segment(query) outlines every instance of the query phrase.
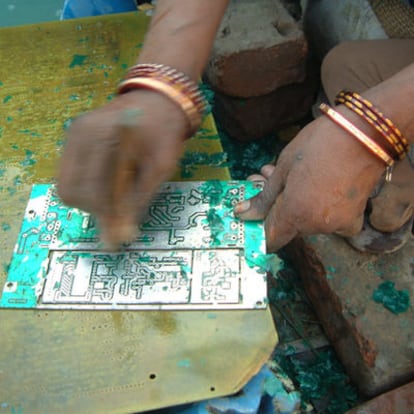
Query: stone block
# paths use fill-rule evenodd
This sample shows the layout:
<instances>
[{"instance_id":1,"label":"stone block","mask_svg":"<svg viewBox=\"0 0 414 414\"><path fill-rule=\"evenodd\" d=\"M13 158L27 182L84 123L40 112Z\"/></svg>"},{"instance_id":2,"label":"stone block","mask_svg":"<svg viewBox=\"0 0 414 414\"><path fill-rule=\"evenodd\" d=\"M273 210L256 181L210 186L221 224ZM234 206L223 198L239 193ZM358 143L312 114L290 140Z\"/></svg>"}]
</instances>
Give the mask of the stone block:
<instances>
[{"instance_id":1,"label":"stone block","mask_svg":"<svg viewBox=\"0 0 414 414\"><path fill-rule=\"evenodd\" d=\"M300 25L287 11L280 0L232 0L229 5L219 29L205 73L206 77L216 91L232 96L245 98L269 94L283 85L303 81L305 74L305 65L307 53L307 43Z\"/></svg>"},{"instance_id":2,"label":"stone block","mask_svg":"<svg viewBox=\"0 0 414 414\"><path fill-rule=\"evenodd\" d=\"M383 394L375 398L370 400L365 403L346 412L346 414L413 414L414 410L414 382L410 382L410 383Z\"/></svg>"},{"instance_id":3,"label":"stone block","mask_svg":"<svg viewBox=\"0 0 414 414\"><path fill-rule=\"evenodd\" d=\"M329 50L341 42L362 39L379 39L388 38L381 24L373 11L369 0L344 0L340 1L324 0L307 1L303 20L305 33L313 52L317 54L321 60Z\"/></svg>"},{"instance_id":4,"label":"stone block","mask_svg":"<svg viewBox=\"0 0 414 414\"><path fill-rule=\"evenodd\" d=\"M364 395L372 397L414 380L414 312L412 304L414 297L414 239L402 249L392 254L378 255L357 252L342 238L332 235L320 235L310 237L296 239L287 246L286 250L302 279L306 293L313 304L327 336L330 340L350 377ZM407 310L397 314L393 313L381 303L377 303L373 298L374 291L385 281L394 282L396 291L407 291L412 302Z\"/></svg>"}]
</instances>

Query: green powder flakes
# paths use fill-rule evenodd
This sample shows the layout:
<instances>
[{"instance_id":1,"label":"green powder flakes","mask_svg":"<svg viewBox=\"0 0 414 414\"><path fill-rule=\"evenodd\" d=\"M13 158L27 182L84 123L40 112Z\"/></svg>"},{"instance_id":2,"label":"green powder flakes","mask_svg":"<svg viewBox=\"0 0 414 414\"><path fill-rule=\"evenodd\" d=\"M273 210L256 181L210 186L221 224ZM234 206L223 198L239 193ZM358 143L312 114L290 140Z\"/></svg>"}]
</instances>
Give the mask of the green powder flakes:
<instances>
[{"instance_id":1,"label":"green powder flakes","mask_svg":"<svg viewBox=\"0 0 414 414\"><path fill-rule=\"evenodd\" d=\"M204 197L208 199L210 206L216 206L220 203L222 202L223 192L223 184L221 181L217 180L211 180L207 181L201 185L200 189Z\"/></svg>"},{"instance_id":2,"label":"green powder flakes","mask_svg":"<svg viewBox=\"0 0 414 414\"><path fill-rule=\"evenodd\" d=\"M394 286L396 284L391 281L385 281L379 285L377 289L373 292L373 298L375 302L383 304L383 306L394 314L398 314L406 311L410 306L410 301L409 294L408 290L396 290Z\"/></svg>"},{"instance_id":3,"label":"green powder flakes","mask_svg":"<svg viewBox=\"0 0 414 414\"><path fill-rule=\"evenodd\" d=\"M72 68L77 66L81 66L84 64L87 57L87 55L82 55L74 54L71 62L68 68Z\"/></svg>"},{"instance_id":4,"label":"green powder flakes","mask_svg":"<svg viewBox=\"0 0 414 414\"><path fill-rule=\"evenodd\" d=\"M207 221L210 229L212 242L211 243L212 246L218 246L221 244L220 239L220 237L223 233L225 229L223 220L213 207L207 211Z\"/></svg>"}]
</instances>

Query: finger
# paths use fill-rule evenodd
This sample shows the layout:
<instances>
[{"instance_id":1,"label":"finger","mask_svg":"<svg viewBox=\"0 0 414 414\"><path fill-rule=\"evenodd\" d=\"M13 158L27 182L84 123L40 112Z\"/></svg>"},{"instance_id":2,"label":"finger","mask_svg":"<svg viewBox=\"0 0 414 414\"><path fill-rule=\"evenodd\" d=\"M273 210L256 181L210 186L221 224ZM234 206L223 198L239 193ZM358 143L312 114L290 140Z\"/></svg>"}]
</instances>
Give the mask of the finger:
<instances>
[{"instance_id":1,"label":"finger","mask_svg":"<svg viewBox=\"0 0 414 414\"><path fill-rule=\"evenodd\" d=\"M282 191L284 181L280 170L276 168L273 173L265 183L263 190L256 196L250 199L243 201L235 206L234 211L236 216L243 220L257 220L264 219L278 195Z\"/></svg>"},{"instance_id":2,"label":"finger","mask_svg":"<svg viewBox=\"0 0 414 414\"><path fill-rule=\"evenodd\" d=\"M284 196L283 192L277 197L276 201L271 208L266 218L265 225L267 252L269 253L277 251L297 236L298 232L288 215L290 210L287 210L285 206Z\"/></svg>"},{"instance_id":3,"label":"finger","mask_svg":"<svg viewBox=\"0 0 414 414\"><path fill-rule=\"evenodd\" d=\"M334 233L342 237L349 237L354 236L359 233L361 232L363 226L364 220L364 215L362 212L355 220L352 224L347 227L346 228L338 230Z\"/></svg>"},{"instance_id":4,"label":"finger","mask_svg":"<svg viewBox=\"0 0 414 414\"><path fill-rule=\"evenodd\" d=\"M264 182L266 180L265 177L259 174L253 174L247 177L247 181L260 182Z\"/></svg>"},{"instance_id":5,"label":"finger","mask_svg":"<svg viewBox=\"0 0 414 414\"><path fill-rule=\"evenodd\" d=\"M128 114L125 119L121 119L121 123L117 127L117 134L119 142L118 153L114 165L112 177L110 184L110 193L111 197L110 204L111 209L110 213L102 218L104 231L104 237L107 244L112 246L131 241L137 233L135 216L135 185L138 175L142 152L142 142L135 136L137 125L136 117Z\"/></svg>"},{"instance_id":6,"label":"finger","mask_svg":"<svg viewBox=\"0 0 414 414\"><path fill-rule=\"evenodd\" d=\"M275 171L276 167L275 165L271 164L267 164L263 165L260 171L261 175L267 179L269 179Z\"/></svg>"}]
</instances>

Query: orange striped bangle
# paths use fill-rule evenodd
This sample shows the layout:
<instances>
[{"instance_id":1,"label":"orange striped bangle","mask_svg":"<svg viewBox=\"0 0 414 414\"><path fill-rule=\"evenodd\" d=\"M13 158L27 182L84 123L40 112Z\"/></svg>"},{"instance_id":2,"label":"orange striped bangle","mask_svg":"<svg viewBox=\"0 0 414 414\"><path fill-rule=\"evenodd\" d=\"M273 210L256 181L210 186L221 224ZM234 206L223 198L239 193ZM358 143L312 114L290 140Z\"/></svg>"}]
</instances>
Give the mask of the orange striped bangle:
<instances>
[{"instance_id":1,"label":"orange striped bangle","mask_svg":"<svg viewBox=\"0 0 414 414\"><path fill-rule=\"evenodd\" d=\"M178 105L182 109L185 114L189 124L189 131L188 136L194 135L201 123L206 106L203 96L196 83L192 81L189 77L173 68L165 65L148 63L150 64L139 64L131 68L128 72L125 78L118 86L117 93L122 94L134 89L150 89L162 93Z\"/></svg>"},{"instance_id":2,"label":"orange striped bangle","mask_svg":"<svg viewBox=\"0 0 414 414\"><path fill-rule=\"evenodd\" d=\"M378 158L382 160L387 166L386 175L386 180L389 181L391 180L391 175L392 169L394 162L393 158L385 151L373 140L358 128L339 113L324 103L320 103L319 109L326 115L334 122L364 145L368 150Z\"/></svg>"},{"instance_id":3,"label":"orange striped bangle","mask_svg":"<svg viewBox=\"0 0 414 414\"><path fill-rule=\"evenodd\" d=\"M404 158L408 151L409 145L407 141L399 129L370 102L354 92L342 91L336 97L335 103L339 104L343 104L356 113L373 126L385 139L391 146L395 154L394 158L400 160Z\"/></svg>"},{"instance_id":4,"label":"orange striped bangle","mask_svg":"<svg viewBox=\"0 0 414 414\"><path fill-rule=\"evenodd\" d=\"M388 128L384 128L384 124L380 124L373 120L370 116L366 114L358 103L356 103L351 99L345 99L339 96L335 101L336 104L342 104L344 105L362 118L375 128L381 135L386 141L381 145L386 147L387 152L393 154L393 159L401 159L404 155L404 149L400 143L395 135ZM378 142L379 146L382 144Z\"/></svg>"}]
</instances>

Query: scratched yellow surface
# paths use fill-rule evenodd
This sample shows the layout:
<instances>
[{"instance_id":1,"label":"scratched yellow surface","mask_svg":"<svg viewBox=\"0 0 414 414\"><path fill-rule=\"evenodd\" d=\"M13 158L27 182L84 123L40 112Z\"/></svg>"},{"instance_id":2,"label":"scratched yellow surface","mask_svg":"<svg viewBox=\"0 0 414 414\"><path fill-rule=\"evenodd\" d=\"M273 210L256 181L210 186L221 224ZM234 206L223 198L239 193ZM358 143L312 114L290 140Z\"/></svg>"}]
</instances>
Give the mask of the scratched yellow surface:
<instances>
[{"instance_id":1,"label":"scratched yellow surface","mask_svg":"<svg viewBox=\"0 0 414 414\"><path fill-rule=\"evenodd\" d=\"M269 310L204 312L99 312L12 310L0 310L0 413L118 413L141 412L149 409L228 394L240 388L253 372L257 371L272 351L278 339ZM139 12L0 29L0 287L4 282L32 183L54 182L55 171L64 143L64 131L74 116L103 104L113 98L114 87L139 53L149 19ZM204 180L214 178L226 180L230 178L212 117L208 116L196 136L187 142L183 168L178 168L175 179Z\"/></svg>"}]
</instances>

